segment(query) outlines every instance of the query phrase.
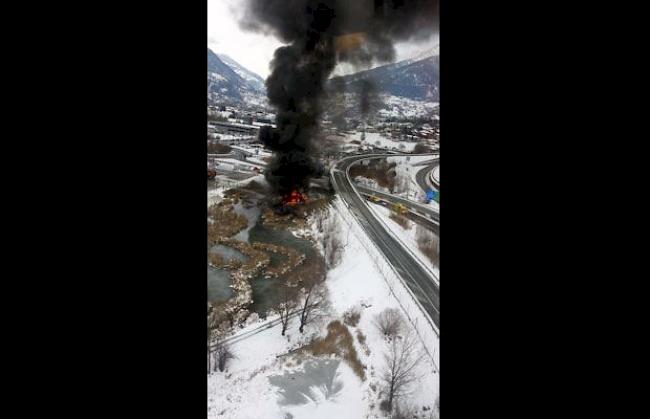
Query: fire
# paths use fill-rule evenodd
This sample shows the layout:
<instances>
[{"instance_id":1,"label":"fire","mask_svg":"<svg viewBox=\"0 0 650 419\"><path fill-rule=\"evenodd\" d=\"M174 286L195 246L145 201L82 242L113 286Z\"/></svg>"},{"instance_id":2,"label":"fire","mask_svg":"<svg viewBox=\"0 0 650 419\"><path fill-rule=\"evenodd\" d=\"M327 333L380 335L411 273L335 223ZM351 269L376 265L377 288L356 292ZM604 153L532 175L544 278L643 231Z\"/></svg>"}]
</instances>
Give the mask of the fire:
<instances>
[{"instance_id":1,"label":"fire","mask_svg":"<svg viewBox=\"0 0 650 419\"><path fill-rule=\"evenodd\" d=\"M290 194L284 196L283 199L283 203L284 205L295 206L306 203L307 201L307 196L296 189L293 189Z\"/></svg>"}]
</instances>

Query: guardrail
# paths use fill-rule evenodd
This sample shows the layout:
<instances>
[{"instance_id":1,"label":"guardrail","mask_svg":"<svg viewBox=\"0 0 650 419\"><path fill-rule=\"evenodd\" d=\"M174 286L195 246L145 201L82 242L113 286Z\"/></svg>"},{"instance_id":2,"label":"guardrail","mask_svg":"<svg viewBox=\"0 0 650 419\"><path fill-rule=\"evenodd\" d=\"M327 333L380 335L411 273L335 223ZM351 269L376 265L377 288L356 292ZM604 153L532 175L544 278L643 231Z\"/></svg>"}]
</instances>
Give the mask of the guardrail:
<instances>
[{"instance_id":1,"label":"guardrail","mask_svg":"<svg viewBox=\"0 0 650 419\"><path fill-rule=\"evenodd\" d=\"M408 286L401 277L394 266L383 256L377 257L377 255L383 255L383 252L377 247L375 243L359 236L359 234L364 234L362 229L358 222L354 223L348 222L349 218L341 214L344 222L350 226L354 234L357 235L360 241L381 273L390 291L395 298L400 307L415 330L433 363L437 369L435 355L437 348L430 346L430 342L433 342L433 336L429 336L430 331L434 333L436 338L439 337L439 330L427 312ZM421 328L402 302L403 298L409 298L415 305L429 327ZM397 279L400 285L399 287L394 286L389 278L386 274L385 270L380 267L382 263L389 267L392 272L392 277ZM349 165L345 172L346 180L350 183L351 188L363 203L363 200L349 177ZM367 155L363 156L353 156L342 159L339 163L345 160L354 159L363 160L369 157L386 157L386 155ZM339 169L335 169L330 174L335 190L340 193L341 189L336 180L335 171L343 172ZM351 212L349 205L345 200L341 199L347 209ZM414 256L415 260L420 262L407 247L405 248ZM388 233L394 236L386 226ZM434 274L434 278L439 282L438 278ZM426 153L421 155L431 155L430 153ZM356 233L358 228L361 233ZM371 247L367 246L370 241ZM404 246L399 239L397 240Z\"/></svg>"},{"instance_id":2,"label":"guardrail","mask_svg":"<svg viewBox=\"0 0 650 419\"><path fill-rule=\"evenodd\" d=\"M387 233L397 241L412 257L416 262L430 274L434 280L439 287L439 279L431 269L419 259L411 249L395 234L392 231L380 217L378 217L371 207L368 207L370 211L374 214L376 219L382 224ZM349 170L352 164L346 168L346 177L352 188L360 199L360 200L364 201L359 192L350 178L349 174Z\"/></svg>"},{"instance_id":3,"label":"guardrail","mask_svg":"<svg viewBox=\"0 0 650 419\"><path fill-rule=\"evenodd\" d=\"M390 293L394 298L409 322L413 327L422 344L434 367L434 371L438 373L438 368L436 358L437 346L431 344L438 339L439 331L419 302L414 296L408 287L403 281L392 264L386 260L381 251L372 241L368 239L359 223L351 220L356 220L356 218L343 213L341 208L334 203L333 207L341 216L342 221L346 224L357 238L361 244L366 250L371 260L384 280ZM420 326L415 315L409 310L406 302L409 298L415 305L417 311L424 319L426 323L424 328ZM347 210L351 212L348 203L341 198L340 201ZM333 181L335 189L339 187L333 176Z\"/></svg>"}]
</instances>

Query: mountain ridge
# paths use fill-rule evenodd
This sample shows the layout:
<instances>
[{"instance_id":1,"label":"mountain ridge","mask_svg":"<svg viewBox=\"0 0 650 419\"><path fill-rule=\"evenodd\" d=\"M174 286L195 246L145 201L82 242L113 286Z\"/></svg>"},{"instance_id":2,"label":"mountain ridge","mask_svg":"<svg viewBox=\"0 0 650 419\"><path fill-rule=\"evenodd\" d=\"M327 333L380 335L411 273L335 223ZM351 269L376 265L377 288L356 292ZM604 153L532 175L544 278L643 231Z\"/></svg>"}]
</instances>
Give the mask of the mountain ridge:
<instances>
[{"instance_id":1,"label":"mountain ridge","mask_svg":"<svg viewBox=\"0 0 650 419\"><path fill-rule=\"evenodd\" d=\"M439 101L439 55L432 55L423 59L411 59L385 65L343 76L332 78L330 82L334 81L343 82L348 90L354 91L358 90L360 84L366 80L371 81L377 88L379 93L383 93L415 100L424 100Z\"/></svg>"},{"instance_id":2,"label":"mountain ridge","mask_svg":"<svg viewBox=\"0 0 650 419\"><path fill-rule=\"evenodd\" d=\"M208 87L207 91L209 103L225 102L226 103L244 103L262 105L266 104L266 89L262 78L258 75L242 66L230 57L223 55L225 61L221 58L208 47L208 65L207 67Z\"/></svg>"}]
</instances>

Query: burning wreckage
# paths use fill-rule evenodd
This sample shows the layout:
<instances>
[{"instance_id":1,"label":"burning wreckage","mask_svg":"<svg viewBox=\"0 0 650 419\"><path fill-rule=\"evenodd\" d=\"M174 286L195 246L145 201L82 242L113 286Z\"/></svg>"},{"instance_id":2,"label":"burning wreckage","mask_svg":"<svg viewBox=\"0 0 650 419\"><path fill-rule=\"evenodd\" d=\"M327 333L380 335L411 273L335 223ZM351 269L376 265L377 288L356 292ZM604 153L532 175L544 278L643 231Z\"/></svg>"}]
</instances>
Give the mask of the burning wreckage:
<instances>
[{"instance_id":1,"label":"burning wreckage","mask_svg":"<svg viewBox=\"0 0 650 419\"><path fill-rule=\"evenodd\" d=\"M327 82L337 63L349 63L355 65L365 65L375 62L389 62L395 57L393 42L430 37L438 23L438 0L361 0L352 2L339 0L247 0L246 14L241 24L249 30L272 33L288 45L276 49L271 65L272 72L266 81L269 102L276 110L276 128L265 126L259 131L259 141L273 151L273 157L264 174L279 200L278 211L287 212L307 201L310 179L319 175L316 141L327 92ZM364 89L359 93L363 96L374 89ZM368 101L361 98L361 106Z\"/></svg>"}]
</instances>

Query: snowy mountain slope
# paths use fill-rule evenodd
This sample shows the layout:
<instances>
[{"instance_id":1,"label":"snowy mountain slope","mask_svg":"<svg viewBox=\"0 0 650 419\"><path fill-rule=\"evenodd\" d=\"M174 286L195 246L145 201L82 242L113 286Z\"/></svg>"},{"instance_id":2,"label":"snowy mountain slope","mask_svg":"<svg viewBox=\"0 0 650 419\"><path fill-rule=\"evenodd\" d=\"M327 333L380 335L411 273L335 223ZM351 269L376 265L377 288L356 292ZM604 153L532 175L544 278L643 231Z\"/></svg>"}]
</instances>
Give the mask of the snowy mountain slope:
<instances>
[{"instance_id":1,"label":"snowy mountain slope","mask_svg":"<svg viewBox=\"0 0 650 419\"><path fill-rule=\"evenodd\" d=\"M363 80L371 80L381 93L416 100L439 101L439 55L434 55L420 60L407 60L383 66L341 77L349 91L356 91L360 86Z\"/></svg>"},{"instance_id":2,"label":"snowy mountain slope","mask_svg":"<svg viewBox=\"0 0 650 419\"><path fill-rule=\"evenodd\" d=\"M229 65L225 62L216 54L208 48L208 66L207 70L208 84L208 102L242 102L256 104L264 103L266 99L266 91L261 77L243 67L228 57Z\"/></svg>"},{"instance_id":3,"label":"snowy mountain slope","mask_svg":"<svg viewBox=\"0 0 650 419\"><path fill-rule=\"evenodd\" d=\"M218 58L227 65L245 81L249 86L255 90L262 91L265 89L265 83L263 78L257 74L251 71L244 67L228 56L224 54L217 54Z\"/></svg>"}]
</instances>

